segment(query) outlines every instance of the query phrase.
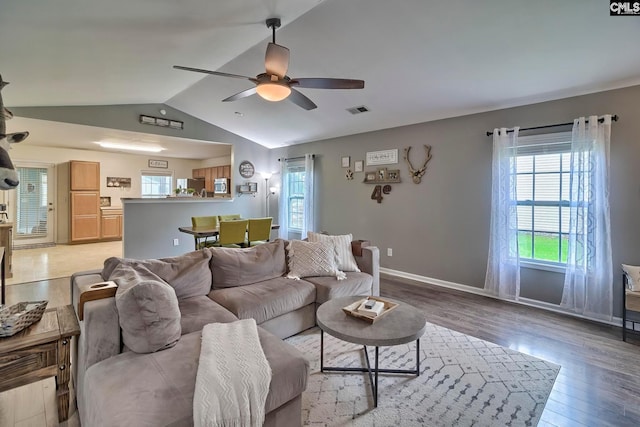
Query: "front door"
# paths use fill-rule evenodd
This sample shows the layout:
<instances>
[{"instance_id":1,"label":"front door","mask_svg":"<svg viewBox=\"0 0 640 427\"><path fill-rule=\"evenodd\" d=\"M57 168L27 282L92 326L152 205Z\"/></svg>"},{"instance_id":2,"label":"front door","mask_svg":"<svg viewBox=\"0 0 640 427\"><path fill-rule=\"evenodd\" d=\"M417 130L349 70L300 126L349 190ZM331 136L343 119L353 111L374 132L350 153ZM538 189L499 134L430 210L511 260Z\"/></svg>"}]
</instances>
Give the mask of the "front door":
<instances>
[{"instance_id":1,"label":"front door","mask_svg":"<svg viewBox=\"0 0 640 427\"><path fill-rule=\"evenodd\" d=\"M16 190L11 192L10 198L11 210L11 219L14 223L14 246L18 247L23 246L54 244L54 184L55 180L54 165L50 164L24 164L16 163L16 170L19 175L20 183Z\"/></svg>"}]
</instances>

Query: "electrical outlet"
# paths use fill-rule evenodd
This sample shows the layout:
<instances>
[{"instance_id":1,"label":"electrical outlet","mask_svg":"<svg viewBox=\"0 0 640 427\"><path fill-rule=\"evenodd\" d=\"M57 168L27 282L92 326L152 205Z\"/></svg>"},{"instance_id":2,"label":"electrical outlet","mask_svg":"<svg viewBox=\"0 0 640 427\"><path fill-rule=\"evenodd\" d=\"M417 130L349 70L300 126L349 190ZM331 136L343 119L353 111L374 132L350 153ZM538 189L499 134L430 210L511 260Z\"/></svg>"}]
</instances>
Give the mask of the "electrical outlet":
<instances>
[{"instance_id":1,"label":"electrical outlet","mask_svg":"<svg viewBox=\"0 0 640 427\"><path fill-rule=\"evenodd\" d=\"M392 257L393 256L393 252L392 248L388 248L387 251L387 255L388 257Z\"/></svg>"},{"instance_id":2,"label":"electrical outlet","mask_svg":"<svg viewBox=\"0 0 640 427\"><path fill-rule=\"evenodd\" d=\"M173 241L173 246L179 246L179 240L178 238L174 238Z\"/></svg>"}]
</instances>

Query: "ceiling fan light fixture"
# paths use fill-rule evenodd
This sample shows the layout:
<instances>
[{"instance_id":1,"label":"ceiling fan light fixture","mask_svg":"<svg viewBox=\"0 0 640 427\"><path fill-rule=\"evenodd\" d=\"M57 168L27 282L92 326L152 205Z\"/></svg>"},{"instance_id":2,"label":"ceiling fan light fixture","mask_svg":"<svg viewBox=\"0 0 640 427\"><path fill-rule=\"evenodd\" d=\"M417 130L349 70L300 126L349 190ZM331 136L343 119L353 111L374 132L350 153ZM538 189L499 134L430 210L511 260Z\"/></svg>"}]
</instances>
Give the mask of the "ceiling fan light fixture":
<instances>
[{"instance_id":1,"label":"ceiling fan light fixture","mask_svg":"<svg viewBox=\"0 0 640 427\"><path fill-rule=\"evenodd\" d=\"M291 88L287 85L277 82L265 82L259 84L256 89L257 93L264 99L270 101L277 102L286 99L291 93Z\"/></svg>"}]
</instances>

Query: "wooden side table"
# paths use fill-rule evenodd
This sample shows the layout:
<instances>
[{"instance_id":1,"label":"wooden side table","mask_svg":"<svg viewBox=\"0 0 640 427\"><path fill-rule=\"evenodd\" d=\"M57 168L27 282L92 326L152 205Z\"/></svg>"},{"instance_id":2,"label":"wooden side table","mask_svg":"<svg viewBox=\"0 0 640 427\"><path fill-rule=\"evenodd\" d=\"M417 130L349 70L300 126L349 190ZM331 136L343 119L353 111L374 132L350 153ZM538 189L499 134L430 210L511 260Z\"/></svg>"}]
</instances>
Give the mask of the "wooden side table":
<instances>
[{"instance_id":1,"label":"wooden side table","mask_svg":"<svg viewBox=\"0 0 640 427\"><path fill-rule=\"evenodd\" d=\"M0 338L0 392L47 378L54 375L56 380L58 416L60 422L68 419L69 405L70 399L69 395L71 339L80 334L80 328L72 306L69 305L46 310L41 320L13 336L6 338Z\"/></svg>"}]
</instances>

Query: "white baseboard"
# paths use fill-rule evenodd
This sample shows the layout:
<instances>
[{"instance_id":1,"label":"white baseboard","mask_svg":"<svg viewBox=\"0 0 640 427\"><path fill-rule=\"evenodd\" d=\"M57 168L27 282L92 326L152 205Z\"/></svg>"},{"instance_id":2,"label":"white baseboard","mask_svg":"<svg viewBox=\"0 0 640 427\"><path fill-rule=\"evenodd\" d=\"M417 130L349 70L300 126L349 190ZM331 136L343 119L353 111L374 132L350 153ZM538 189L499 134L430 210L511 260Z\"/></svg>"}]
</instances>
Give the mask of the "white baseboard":
<instances>
[{"instance_id":1,"label":"white baseboard","mask_svg":"<svg viewBox=\"0 0 640 427\"><path fill-rule=\"evenodd\" d=\"M516 300L510 300L497 297L491 294L484 289L448 281L428 277L391 269L380 267L380 273L393 277L408 279L418 283L411 283L418 286L422 283L429 284L492 298L513 303L534 307L549 311L574 317L605 324L622 327L622 320L620 317L615 317L610 321L600 319L582 315L568 311L555 304L521 297Z\"/></svg>"}]
</instances>

